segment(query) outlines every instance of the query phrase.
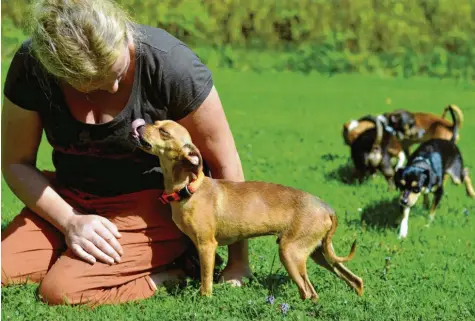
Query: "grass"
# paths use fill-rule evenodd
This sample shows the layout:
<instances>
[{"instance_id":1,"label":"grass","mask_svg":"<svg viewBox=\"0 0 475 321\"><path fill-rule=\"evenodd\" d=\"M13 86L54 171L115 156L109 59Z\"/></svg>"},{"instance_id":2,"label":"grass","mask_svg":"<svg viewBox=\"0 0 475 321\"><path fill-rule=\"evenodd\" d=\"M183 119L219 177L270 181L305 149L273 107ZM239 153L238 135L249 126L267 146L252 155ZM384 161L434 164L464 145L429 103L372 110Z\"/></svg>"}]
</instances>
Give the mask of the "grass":
<instances>
[{"instance_id":1,"label":"grass","mask_svg":"<svg viewBox=\"0 0 475 321\"><path fill-rule=\"evenodd\" d=\"M320 196L336 210L340 224L333 241L338 255L346 255L353 240L358 239L357 256L346 265L365 281L365 294L360 298L340 280L309 260L308 265L310 278L320 296L319 304L300 301L296 287L288 278L276 255L277 247L274 237L263 237L250 240L250 259L255 276L241 288L215 284L213 298L200 298L197 283L191 283L183 289L162 289L148 300L115 306L103 306L93 310L83 307L50 307L38 301L34 285L2 288L2 320L281 320L475 320L475 221L475 203L465 195L464 187L448 184L434 223L426 229L427 216L420 203L411 214L408 239L398 241L394 219L397 215L396 192L389 192L381 175L360 185L352 185L343 182L349 167L349 152L340 135L343 122L367 113L376 113L399 108L440 113L447 104L454 103L464 109L465 125L461 132L460 146L467 165L475 173L475 152L472 139L475 133L475 109L472 88L449 81L416 78L411 80L389 79L368 76L346 75L328 77L317 75L306 76L289 73L239 73L215 70L214 77L232 129L248 180L262 180L294 186ZM23 207L2 180L2 226L6 225ZM38 164L42 168L52 168L49 147L42 143ZM279 306L283 302L291 307L285 315ZM273 304L265 303L268 295L276 297ZM226 258L225 247L218 250Z\"/></svg>"}]
</instances>

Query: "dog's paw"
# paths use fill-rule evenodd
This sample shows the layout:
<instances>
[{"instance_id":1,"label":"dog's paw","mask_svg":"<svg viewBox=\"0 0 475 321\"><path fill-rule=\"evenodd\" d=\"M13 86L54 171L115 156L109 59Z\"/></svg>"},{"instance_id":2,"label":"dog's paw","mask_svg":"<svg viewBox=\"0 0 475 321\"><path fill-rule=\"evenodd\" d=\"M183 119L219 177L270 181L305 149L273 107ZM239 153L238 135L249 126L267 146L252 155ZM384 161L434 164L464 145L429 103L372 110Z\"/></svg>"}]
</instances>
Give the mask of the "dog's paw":
<instances>
[{"instance_id":1,"label":"dog's paw","mask_svg":"<svg viewBox=\"0 0 475 321\"><path fill-rule=\"evenodd\" d=\"M431 226L434 221L434 214L430 214L429 217L428 221L425 225L426 228Z\"/></svg>"},{"instance_id":2,"label":"dog's paw","mask_svg":"<svg viewBox=\"0 0 475 321\"><path fill-rule=\"evenodd\" d=\"M398 238L398 239L402 240L406 238L408 234L408 231L406 227L405 229L403 225L399 231Z\"/></svg>"}]
</instances>

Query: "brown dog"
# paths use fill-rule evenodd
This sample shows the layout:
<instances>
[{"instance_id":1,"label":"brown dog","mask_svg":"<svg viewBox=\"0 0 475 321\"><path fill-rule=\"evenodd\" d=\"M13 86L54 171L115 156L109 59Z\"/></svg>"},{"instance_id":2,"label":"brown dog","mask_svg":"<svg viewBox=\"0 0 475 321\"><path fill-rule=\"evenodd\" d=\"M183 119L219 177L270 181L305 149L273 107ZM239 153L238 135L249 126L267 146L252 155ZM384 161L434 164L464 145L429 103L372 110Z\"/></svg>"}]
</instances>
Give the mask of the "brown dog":
<instances>
[{"instance_id":1,"label":"brown dog","mask_svg":"<svg viewBox=\"0 0 475 321\"><path fill-rule=\"evenodd\" d=\"M459 130L463 124L463 114L458 106L452 104L445 107L441 117L434 114L418 112L412 113L406 110L398 110L384 114L389 127L393 128L401 142L406 155L409 155L409 149L413 144L420 143L433 139L438 139L451 140L455 134L455 143L459 142L460 136L458 133L453 131L456 126ZM445 119L447 111L451 114L452 122Z\"/></svg>"},{"instance_id":2,"label":"brown dog","mask_svg":"<svg viewBox=\"0 0 475 321\"><path fill-rule=\"evenodd\" d=\"M212 295L213 275L215 253L218 245L228 245L240 240L265 235L278 235L280 259L290 276L298 286L301 298L317 300L318 296L307 275L306 262L309 255L317 263L334 273L354 289L359 295L363 295L363 281L341 263L351 260L355 252L356 243L353 243L350 254L346 257L339 257L334 254L332 243L332 237L337 227L337 218L333 210L317 197L296 189L275 184L262 182L236 182L214 179L204 176L202 170L202 160L199 150L193 145L190 135L185 128L173 121L156 121L153 125L147 124L142 120L136 120L133 124L133 135L139 148L151 154L158 156L164 176L165 190L162 200L171 204L173 221L193 242L198 250L201 268L201 295Z\"/></svg>"}]
</instances>

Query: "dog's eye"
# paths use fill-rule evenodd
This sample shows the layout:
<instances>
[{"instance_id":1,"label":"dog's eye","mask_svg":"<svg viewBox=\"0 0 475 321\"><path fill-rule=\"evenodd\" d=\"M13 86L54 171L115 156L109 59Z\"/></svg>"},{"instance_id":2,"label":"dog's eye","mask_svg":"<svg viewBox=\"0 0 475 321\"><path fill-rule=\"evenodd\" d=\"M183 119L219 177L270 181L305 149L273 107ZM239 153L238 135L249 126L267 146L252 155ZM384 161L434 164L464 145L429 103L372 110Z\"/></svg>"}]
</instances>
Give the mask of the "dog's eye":
<instances>
[{"instance_id":1,"label":"dog's eye","mask_svg":"<svg viewBox=\"0 0 475 321\"><path fill-rule=\"evenodd\" d=\"M165 130L161 128L159 128L159 131L161 135L165 138L167 138L171 137L170 133Z\"/></svg>"}]
</instances>

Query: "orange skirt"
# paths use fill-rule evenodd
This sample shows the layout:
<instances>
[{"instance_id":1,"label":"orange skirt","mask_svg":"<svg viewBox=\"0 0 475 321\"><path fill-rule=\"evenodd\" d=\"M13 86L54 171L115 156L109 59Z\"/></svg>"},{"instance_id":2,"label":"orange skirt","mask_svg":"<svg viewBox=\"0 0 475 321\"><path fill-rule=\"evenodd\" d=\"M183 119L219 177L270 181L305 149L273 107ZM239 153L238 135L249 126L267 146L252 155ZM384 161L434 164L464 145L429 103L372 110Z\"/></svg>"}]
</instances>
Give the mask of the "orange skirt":
<instances>
[{"instance_id":1,"label":"orange skirt","mask_svg":"<svg viewBox=\"0 0 475 321\"><path fill-rule=\"evenodd\" d=\"M148 298L154 294L155 288L149 275L163 270L191 246L189 239L178 229L172 220L170 207L159 202L160 190L148 190L112 197L100 197L60 187L54 181L54 173L46 172L45 176L49 178L56 190L69 204L82 213L95 214L106 218L116 225L122 236L119 240L124 252L120 263L110 265L99 262L92 265L77 258L73 252L67 248L63 234L52 225L30 210L26 208L10 223L2 234L2 285L30 282L41 282L39 291L43 300L50 304L88 304L92 305L118 303Z\"/></svg>"}]
</instances>

